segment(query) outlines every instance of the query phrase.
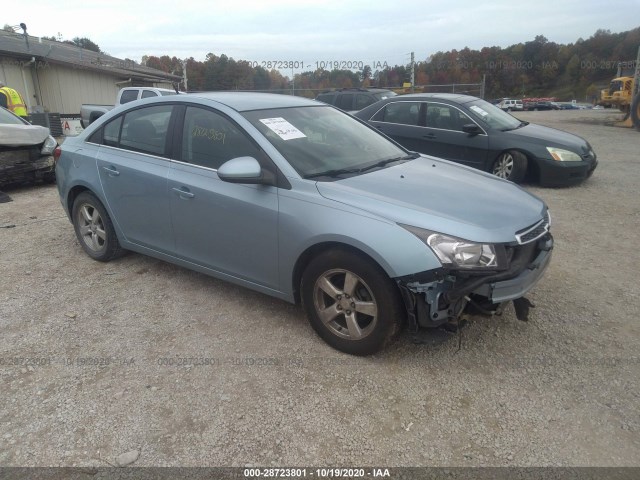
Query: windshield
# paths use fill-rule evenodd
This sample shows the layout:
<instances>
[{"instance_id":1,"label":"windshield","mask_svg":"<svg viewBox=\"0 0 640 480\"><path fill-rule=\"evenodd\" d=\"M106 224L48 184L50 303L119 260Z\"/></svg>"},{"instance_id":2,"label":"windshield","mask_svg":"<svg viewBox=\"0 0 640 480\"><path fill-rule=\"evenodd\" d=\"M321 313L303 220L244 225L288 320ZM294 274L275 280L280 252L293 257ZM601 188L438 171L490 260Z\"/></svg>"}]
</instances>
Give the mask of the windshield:
<instances>
[{"instance_id":1,"label":"windshield","mask_svg":"<svg viewBox=\"0 0 640 480\"><path fill-rule=\"evenodd\" d=\"M5 109L1 107L0 108L0 124L14 124L23 125L27 122L22 121L22 120Z\"/></svg>"},{"instance_id":2,"label":"windshield","mask_svg":"<svg viewBox=\"0 0 640 480\"><path fill-rule=\"evenodd\" d=\"M338 174L358 174L360 169L393 159L405 159L407 152L397 146L378 133L348 115L328 106L299 107L251 111L242 113L273 145L302 177L322 177L323 172L329 177L334 177Z\"/></svg>"},{"instance_id":3,"label":"windshield","mask_svg":"<svg viewBox=\"0 0 640 480\"><path fill-rule=\"evenodd\" d=\"M478 99L465 104L470 110L473 117L478 120L481 124L489 127L493 129L504 130L508 130L517 128L521 125L521 121L493 105L481 99Z\"/></svg>"}]
</instances>

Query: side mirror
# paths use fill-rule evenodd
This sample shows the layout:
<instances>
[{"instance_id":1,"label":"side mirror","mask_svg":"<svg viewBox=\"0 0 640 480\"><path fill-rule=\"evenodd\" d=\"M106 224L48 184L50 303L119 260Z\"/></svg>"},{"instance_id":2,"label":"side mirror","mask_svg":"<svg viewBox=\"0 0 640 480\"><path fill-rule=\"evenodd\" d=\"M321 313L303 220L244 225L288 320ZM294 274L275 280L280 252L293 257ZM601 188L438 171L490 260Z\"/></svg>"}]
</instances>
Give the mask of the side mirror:
<instances>
[{"instance_id":1,"label":"side mirror","mask_svg":"<svg viewBox=\"0 0 640 480\"><path fill-rule=\"evenodd\" d=\"M478 125L474 123L469 123L471 124L466 124L462 126L462 131L471 135L476 135L482 133L481 129Z\"/></svg>"},{"instance_id":2,"label":"side mirror","mask_svg":"<svg viewBox=\"0 0 640 480\"><path fill-rule=\"evenodd\" d=\"M226 182L232 183L255 184L270 183L264 181L264 177L262 169L258 161L252 157L236 157L224 163L218 168L217 173L220 179Z\"/></svg>"}]
</instances>

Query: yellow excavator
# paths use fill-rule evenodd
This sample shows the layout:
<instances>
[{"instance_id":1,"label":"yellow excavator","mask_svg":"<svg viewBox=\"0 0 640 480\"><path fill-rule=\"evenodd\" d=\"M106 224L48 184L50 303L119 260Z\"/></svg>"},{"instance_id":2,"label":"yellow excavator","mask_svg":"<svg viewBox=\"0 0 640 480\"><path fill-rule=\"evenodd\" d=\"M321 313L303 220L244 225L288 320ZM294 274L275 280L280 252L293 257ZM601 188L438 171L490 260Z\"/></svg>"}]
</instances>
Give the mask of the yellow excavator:
<instances>
[{"instance_id":1,"label":"yellow excavator","mask_svg":"<svg viewBox=\"0 0 640 480\"><path fill-rule=\"evenodd\" d=\"M640 132L640 47L635 65L635 71L632 76L621 76L621 66L619 63L617 76L612 80L608 89L601 90L599 105L614 107L619 108L625 115L622 122L618 124L619 126L630 127L634 127Z\"/></svg>"}]
</instances>

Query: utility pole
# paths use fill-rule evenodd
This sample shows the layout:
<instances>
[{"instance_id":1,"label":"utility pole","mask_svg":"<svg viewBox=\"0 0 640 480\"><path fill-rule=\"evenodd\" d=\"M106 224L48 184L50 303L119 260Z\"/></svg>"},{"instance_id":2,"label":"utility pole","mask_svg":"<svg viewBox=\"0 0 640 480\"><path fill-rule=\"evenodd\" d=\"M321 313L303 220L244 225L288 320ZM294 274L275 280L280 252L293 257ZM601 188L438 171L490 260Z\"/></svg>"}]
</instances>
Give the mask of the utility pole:
<instances>
[{"instance_id":1,"label":"utility pole","mask_svg":"<svg viewBox=\"0 0 640 480\"><path fill-rule=\"evenodd\" d=\"M187 59L185 59L182 61L183 71L183 80L185 91L188 91L188 86L187 67Z\"/></svg>"},{"instance_id":2,"label":"utility pole","mask_svg":"<svg viewBox=\"0 0 640 480\"><path fill-rule=\"evenodd\" d=\"M415 89L415 62L414 53L412 50L411 55L411 93L414 93Z\"/></svg>"},{"instance_id":3,"label":"utility pole","mask_svg":"<svg viewBox=\"0 0 640 480\"><path fill-rule=\"evenodd\" d=\"M29 51L30 53L30 48L27 31L27 27L25 23L20 23L20 28L22 28L24 37L26 44L28 53Z\"/></svg>"}]
</instances>

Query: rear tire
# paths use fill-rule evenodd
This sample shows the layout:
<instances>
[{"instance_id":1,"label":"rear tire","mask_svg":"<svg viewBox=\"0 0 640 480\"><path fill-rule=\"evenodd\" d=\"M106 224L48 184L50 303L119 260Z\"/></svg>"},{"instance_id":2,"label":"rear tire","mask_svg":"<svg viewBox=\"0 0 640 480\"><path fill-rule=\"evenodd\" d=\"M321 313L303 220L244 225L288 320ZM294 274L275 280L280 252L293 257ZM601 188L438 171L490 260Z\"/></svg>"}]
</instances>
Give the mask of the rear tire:
<instances>
[{"instance_id":1,"label":"rear tire","mask_svg":"<svg viewBox=\"0 0 640 480\"><path fill-rule=\"evenodd\" d=\"M78 195L73 204L72 213L72 219L76 235L81 246L88 255L96 261L107 262L122 255L124 251L120 246L111 220L105 208L95 195L89 192L83 192Z\"/></svg>"},{"instance_id":2,"label":"rear tire","mask_svg":"<svg viewBox=\"0 0 640 480\"><path fill-rule=\"evenodd\" d=\"M490 172L499 177L519 184L524 178L527 171L528 160L526 155L521 152L514 150L510 150L500 154L494 162Z\"/></svg>"},{"instance_id":3,"label":"rear tire","mask_svg":"<svg viewBox=\"0 0 640 480\"><path fill-rule=\"evenodd\" d=\"M398 333L405 316L405 312L397 285L393 282L379 266L361 256L343 249L336 249L325 252L312 260L303 273L301 284L302 303L312 327L333 348L352 355L368 355L378 352Z\"/></svg>"},{"instance_id":4,"label":"rear tire","mask_svg":"<svg viewBox=\"0 0 640 480\"><path fill-rule=\"evenodd\" d=\"M633 126L640 132L640 92L633 100L631 105L630 114Z\"/></svg>"}]
</instances>

